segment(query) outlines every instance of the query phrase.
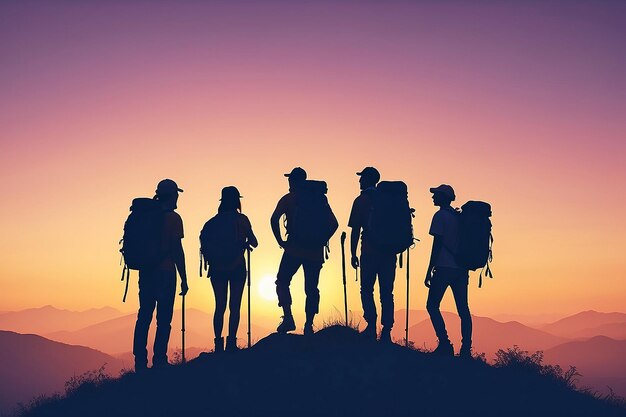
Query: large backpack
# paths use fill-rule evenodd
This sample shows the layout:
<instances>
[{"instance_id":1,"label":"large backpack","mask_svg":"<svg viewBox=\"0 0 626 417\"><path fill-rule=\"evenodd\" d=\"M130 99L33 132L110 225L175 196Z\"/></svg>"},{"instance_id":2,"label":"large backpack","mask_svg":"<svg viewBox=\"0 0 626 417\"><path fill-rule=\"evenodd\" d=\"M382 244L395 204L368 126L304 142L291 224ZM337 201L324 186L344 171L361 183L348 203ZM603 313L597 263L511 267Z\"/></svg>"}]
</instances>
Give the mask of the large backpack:
<instances>
[{"instance_id":1,"label":"large backpack","mask_svg":"<svg viewBox=\"0 0 626 417\"><path fill-rule=\"evenodd\" d=\"M412 245L414 240L413 236L412 221L414 209L410 208L408 200L408 189L405 183L401 181L381 181L372 196L372 207L369 218L367 233L373 245L380 251L389 253L400 254Z\"/></svg>"},{"instance_id":2,"label":"large backpack","mask_svg":"<svg viewBox=\"0 0 626 417\"><path fill-rule=\"evenodd\" d=\"M138 270L155 268L164 258L162 241L165 213L157 200L146 198L135 198L132 202L129 215L124 225L124 233L121 242L122 246L120 250L124 261L124 266L122 272L122 281L126 280L123 302L125 302L128 290L131 269Z\"/></svg>"},{"instance_id":3,"label":"large backpack","mask_svg":"<svg viewBox=\"0 0 626 417\"><path fill-rule=\"evenodd\" d=\"M469 270L475 270L479 268L485 268L485 275L493 279L493 276L489 264L492 259L492 251L491 247L493 240L491 232L492 228L492 224L490 220L492 213L490 204L480 201L469 201L461 206L461 211L459 215L460 222L459 227L459 245L456 257L457 262L463 267ZM482 287L482 270L479 280L479 287Z\"/></svg>"},{"instance_id":4,"label":"large backpack","mask_svg":"<svg viewBox=\"0 0 626 417\"><path fill-rule=\"evenodd\" d=\"M124 232L121 251L127 268L137 270L155 268L163 259L164 255L162 247L162 238L164 222L164 212L161 207L160 203L156 200L148 198L135 198L132 202L130 209L130 214L127 219L124 226Z\"/></svg>"},{"instance_id":5,"label":"large backpack","mask_svg":"<svg viewBox=\"0 0 626 417\"><path fill-rule=\"evenodd\" d=\"M200 252L205 262L214 267L221 268L228 268L234 265L243 252L246 244L246 238L243 230L241 230L239 219L239 213L219 213L206 222L200 234Z\"/></svg>"},{"instance_id":6,"label":"large backpack","mask_svg":"<svg viewBox=\"0 0 626 417\"><path fill-rule=\"evenodd\" d=\"M287 224L287 232L291 240L304 246L314 247L318 247L326 245L333 233L331 221L331 210L326 195L328 189L325 181L306 180L302 185L295 193L295 208Z\"/></svg>"}]
</instances>

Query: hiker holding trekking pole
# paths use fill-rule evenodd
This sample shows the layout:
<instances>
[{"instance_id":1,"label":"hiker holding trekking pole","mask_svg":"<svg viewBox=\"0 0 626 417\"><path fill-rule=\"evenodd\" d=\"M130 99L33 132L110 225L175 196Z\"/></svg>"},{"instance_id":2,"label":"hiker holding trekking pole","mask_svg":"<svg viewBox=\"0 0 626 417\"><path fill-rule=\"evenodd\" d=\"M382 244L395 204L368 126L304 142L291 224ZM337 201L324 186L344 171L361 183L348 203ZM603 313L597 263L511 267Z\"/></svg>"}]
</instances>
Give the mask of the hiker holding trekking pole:
<instances>
[{"instance_id":1,"label":"hiker holding trekking pole","mask_svg":"<svg viewBox=\"0 0 626 417\"><path fill-rule=\"evenodd\" d=\"M250 250L258 246L258 242L252 230L251 224L247 216L241 213L241 196L238 189L232 185L222 189L221 197L217 215L206 222L200 234L201 254L204 261L204 266L208 265L207 277L210 277L215 297L215 309L213 321L215 340L215 352L220 353L224 351L224 341L222 334L224 316L226 308L228 291L230 286L230 299L228 303L230 313L228 335L226 342L226 352L232 352L237 351L237 332L240 320L240 309L246 278L246 264L243 252Z\"/></svg>"},{"instance_id":2,"label":"hiker holding trekking pole","mask_svg":"<svg viewBox=\"0 0 626 417\"><path fill-rule=\"evenodd\" d=\"M377 340L377 313L373 295L375 283L378 277L382 315L381 322L383 327L380 337L381 342L391 343L391 331L394 324L394 302L393 293L396 269L396 255L407 249L413 242L411 221L413 212L408 203L408 193L406 185L401 181L389 182L380 182L380 172L375 167L367 167L358 173L361 193L354 201L349 220L348 226L352 228L351 235L351 263L354 269L361 267L361 282L360 287L363 315L367 325L361 334L368 339ZM361 257L357 256L359 237L361 237Z\"/></svg>"},{"instance_id":3,"label":"hiker holding trekking pole","mask_svg":"<svg viewBox=\"0 0 626 417\"><path fill-rule=\"evenodd\" d=\"M127 269L139 269L139 309L134 332L133 345L136 373L147 369L148 355L146 348L149 328L155 308L157 326L153 352L153 368L168 366L167 349L170 336L177 281L176 270L181 275L181 295L184 297L188 290L184 253L181 241L184 235L182 219L175 211L179 195L182 191L172 179L164 179L158 183L155 195L152 199L146 198L138 198L133 201L130 214L125 225L122 251Z\"/></svg>"},{"instance_id":4,"label":"hiker holding trekking pole","mask_svg":"<svg viewBox=\"0 0 626 417\"><path fill-rule=\"evenodd\" d=\"M283 310L283 320L277 328L277 333L285 333L295 330L296 326L291 309L292 301L290 290L291 279L302 265L304 272L305 290L306 298L305 307L306 319L304 327L304 335L314 334L313 324L315 315L319 312L320 296L318 286L320 274L330 239L338 228L338 223L326 198L327 186L325 182L308 180L304 169L297 167L287 174L289 185L289 192L279 200L270 220L273 234L279 246L284 249L277 275L276 288L279 305ZM285 215L287 239L283 239L279 222Z\"/></svg>"},{"instance_id":5,"label":"hiker holding trekking pole","mask_svg":"<svg viewBox=\"0 0 626 417\"><path fill-rule=\"evenodd\" d=\"M456 256L459 246L460 216L450 204L456 198L454 190L450 185L443 184L437 187L430 188L434 205L439 207L432 220L429 232L433 237L433 244L429 263L424 283L429 289L426 307L438 339L438 346L432 353L445 356L454 356L453 346L448 337L443 317L440 311L440 303L448 287L451 287L461 322L462 344L460 351L460 357L471 357L472 320L468 304L468 290L469 276L468 269L461 266Z\"/></svg>"}]
</instances>

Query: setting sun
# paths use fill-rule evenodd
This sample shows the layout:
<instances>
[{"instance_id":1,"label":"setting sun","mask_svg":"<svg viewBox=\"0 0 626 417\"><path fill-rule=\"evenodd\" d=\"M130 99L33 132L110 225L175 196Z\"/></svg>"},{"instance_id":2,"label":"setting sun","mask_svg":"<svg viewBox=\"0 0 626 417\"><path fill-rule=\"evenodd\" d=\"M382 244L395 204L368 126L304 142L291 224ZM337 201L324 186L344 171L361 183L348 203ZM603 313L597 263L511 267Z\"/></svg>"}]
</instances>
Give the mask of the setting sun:
<instances>
[{"instance_id":1,"label":"setting sun","mask_svg":"<svg viewBox=\"0 0 626 417\"><path fill-rule=\"evenodd\" d=\"M269 301L273 301L277 300L275 281L275 277L271 275L263 275L260 279L257 286L259 295L264 299Z\"/></svg>"}]
</instances>

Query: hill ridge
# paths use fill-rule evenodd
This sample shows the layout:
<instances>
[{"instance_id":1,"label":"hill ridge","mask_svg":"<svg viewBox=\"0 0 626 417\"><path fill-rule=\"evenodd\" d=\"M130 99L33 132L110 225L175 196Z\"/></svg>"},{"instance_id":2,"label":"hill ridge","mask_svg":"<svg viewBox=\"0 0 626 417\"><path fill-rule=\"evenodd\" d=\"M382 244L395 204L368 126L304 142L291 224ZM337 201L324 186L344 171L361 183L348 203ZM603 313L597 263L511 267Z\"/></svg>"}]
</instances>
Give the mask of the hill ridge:
<instances>
[{"instance_id":1,"label":"hill ridge","mask_svg":"<svg viewBox=\"0 0 626 417\"><path fill-rule=\"evenodd\" d=\"M363 340L355 330L341 326L329 326L312 336L271 334L249 349L233 354L204 354L184 365L137 374L128 374L119 379L98 385L88 384L72 393L67 399L54 401L34 409L28 415L155 416L235 415L310 416L390 416L423 415L446 416L477 415L540 416L567 415L624 416L626 411L569 388L565 383L519 367L497 368L476 360L465 361L458 358L440 357L395 345Z\"/></svg>"}]
</instances>

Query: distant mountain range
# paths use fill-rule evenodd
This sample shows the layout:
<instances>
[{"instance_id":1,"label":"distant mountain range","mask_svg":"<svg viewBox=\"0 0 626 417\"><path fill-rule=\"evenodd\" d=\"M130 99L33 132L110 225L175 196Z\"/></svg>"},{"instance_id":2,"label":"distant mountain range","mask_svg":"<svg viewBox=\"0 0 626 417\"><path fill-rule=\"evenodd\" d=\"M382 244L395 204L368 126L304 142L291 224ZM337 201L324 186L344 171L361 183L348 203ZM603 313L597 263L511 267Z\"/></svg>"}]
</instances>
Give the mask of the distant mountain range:
<instances>
[{"instance_id":1,"label":"distant mountain range","mask_svg":"<svg viewBox=\"0 0 626 417\"><path fill-rule=\"evenodd\" d=\"M608 331L608 332L621 331L607 325L616 325L619 330L621 324L626 324L626 314L621 312L605 313L588 310L562 319L550 324L543 326L541 330L563 337L572 338L578 338L587 336L588 337L603 335L611 337L611 335L602 333Z\"/></svg>"},{"instance_id":2,"label":"distant mountain range","mask_svg":"<svg viewBox=\"0 0 626 417\"><path fill-rule=\"evenodd\" d=\"M608 384L618 393L626 397L626 372L620 364L624 365L626 356L626 314L585 311L554 322L533 327L514 321L501 322L487 317L474 316L474 352L483 352L492 360L497 350L515 345L531 352L541 350L545 352L546 362L559 364L565 368L574 364L584 376L580 383L605 392ZM109 307L78 312L57 309L51 306L0 314L0 328L21 333L35 332L45 337L65 344L86 346L108 354L120 360L119 366L133 367L132 336L136 314L126 314ZM199 353L213 349L212 314L196 309L186 309L186 355L188 359L196 357ZM417 347L431 349L436 348L437 340L427 312L423 310L410 310L410 339ZM460 321L455 313L443 312L449 334L457 352L460 347ZM170 357L181 345L180 326L181 312L177 309L172 322L172 336L170 342ZM398 342L404 338L406 310L398 310L395 315L394 337ZM253 342L273 332L269 329L254 325L252 329ZM244 315L238 336L240 345L245 346L247 326ZM151 346L154 335L154 321L148 345Z\"/></svg>"},{"instance_id":3,"label":"distant mountain range","mask_svg":"<svg viewBox=\"0 0 626 417\"><path fill-rule=\"evenodd\" d=\"M475 352L486 354L488 358L492 359L498 349L509 347L516 345L525 350L532 351L547 349L568 341L568 339L553 335L546 332L528 327L518 322L510 322L502 323L486 317L473 316L473 346ZM426 318L409 328L409 340L413 341L418 348L434 349L437 345L437 339L430 320ZM442 312L450 340L458 351L461 345L460 326L460 320L457 314L446 312ZM405 339L404 326L394 326L393 336L397 339ZM427 317L427 312L420 314ZM399 323L404 324L404 320Z\"/></svg>"},{"instance_id":4,"label":"distant mountain range","mask_svg":"<svg viewBox=\"0 0 626 417\"><path fill-rule=\"evenodd\" d=\"M59 331L73 331L100 322L120 316L121 312L111 307L106 307L95 309L91 309L84 311L72 311L59 309L49 305L38 308L34 308L13 312L0 313L0 330L9 330L21 333L25 333L44 334Z\"/></svg>"},{"instance_id":5,"label":"distant mountain range","mask_svg":"<svg viewBox=\"0 0 626 417\"><path fill-rule=\"evenodd\" d=\"M555 379L515 365L496 368L480 361L438 356L419 352L396 345L366 341L352 329L341 326L333 326L321 330L312 336L271 334L250 349L234 354L207 354L184 365L137 374L128 374L117 380L73 392L69 397L45 403L27 413L23 417L50 416L76 417L145 416L193 416L197 415L299 417L338 416L496 416L520 417L535 416L582 416L623 417L626 411L616 405L573 390Z\"/></svg>"},{"instance_id":6,"label":"distant mountain range","mask_svg":"<svg viewBox=\"0 0 626 417\"><path fill-rule=\"evenodd\" d=\"M132 351L132 341L133 331L136 319L136 314L130 314L108 320L74 331L61 331L44 334L46 338L69 344L76 344L91 347L113 355L119 355ZM197 309L186 309L186 346L200 348L206 351L213 349L214 342L213 340L212 315ZM175 310L172 322L172 332L169 345L170 353L182 346L181 333L181 310ZM240 324L238 336L238 343L242 345L247 342L247 321L243 320ZM270 331L253 324L252 329L253 341L265 336L271 332ZM156 320L153 320L148 346L152 345L154 339Z\"/></svg>"},{"instance_id":7,"label":"distant mountain range","mask_svg":"<svg viewBox=\"0 0 626 417\"><path fill-rule=\"evenodd\" d=\"M63 392L65 382L71 377L88 371L97 369L106 364L105 371L111 375L118 375L123 366L122 361L104 353L83 346L72 346L52 341L36 335L28 334L22 334L6 331L0 331L0 416L21 402L27 402L36 395L49 394L56 392Z\"/></svg>"}]
</instances>

